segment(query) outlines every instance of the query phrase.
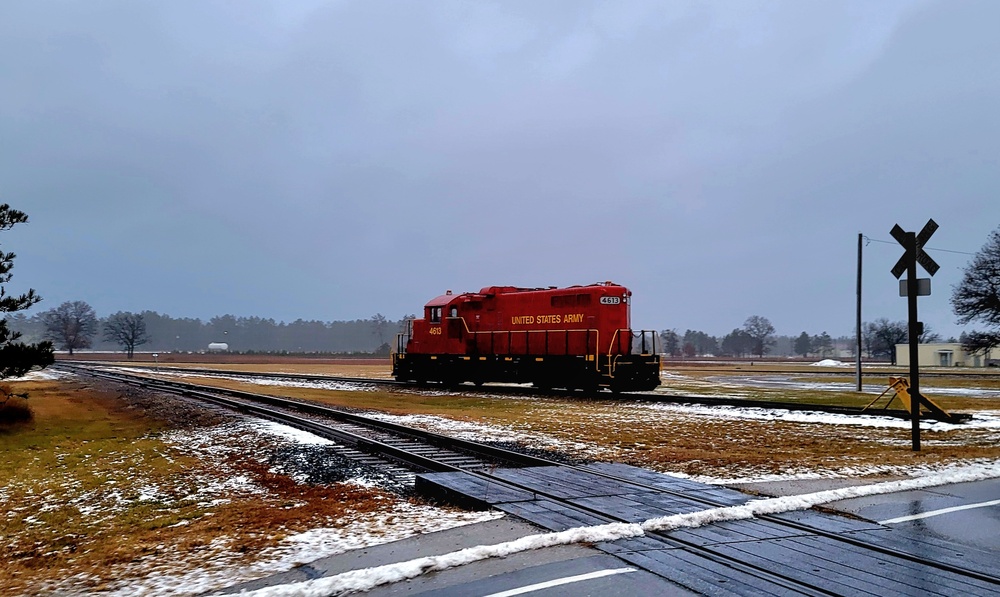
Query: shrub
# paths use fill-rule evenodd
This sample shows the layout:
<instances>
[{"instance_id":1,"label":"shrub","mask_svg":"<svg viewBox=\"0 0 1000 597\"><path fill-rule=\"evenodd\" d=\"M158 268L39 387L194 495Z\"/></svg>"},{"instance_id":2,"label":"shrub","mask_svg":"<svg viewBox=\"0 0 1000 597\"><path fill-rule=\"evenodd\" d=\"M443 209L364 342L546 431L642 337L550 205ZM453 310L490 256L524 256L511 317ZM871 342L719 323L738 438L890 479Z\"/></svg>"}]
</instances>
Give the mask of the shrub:
<instances>
[{"instance_id":1,"label":"shrub","mask_svg":"<svg viewBox=\"0 0 1000 597\"><path fill-rule=\"evenodd\" d=\"M33 412L26 398L26 394L14 394L11 387L6 384L0 384L0 424L26 422L33 419Z\"/></svg>"}]
</instances>

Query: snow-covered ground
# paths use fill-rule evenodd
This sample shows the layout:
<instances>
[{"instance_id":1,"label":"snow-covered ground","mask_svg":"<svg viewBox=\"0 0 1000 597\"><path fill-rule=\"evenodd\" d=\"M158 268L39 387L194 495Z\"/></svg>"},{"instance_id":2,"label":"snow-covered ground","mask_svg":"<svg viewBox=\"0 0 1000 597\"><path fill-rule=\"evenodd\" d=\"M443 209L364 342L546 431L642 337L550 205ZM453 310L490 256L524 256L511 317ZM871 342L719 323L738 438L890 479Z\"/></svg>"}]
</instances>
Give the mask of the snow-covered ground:
<instances>
[{"instance_id":1,"label":"snow-covered ground","mask_svg":"<svg viewBox=\"0 0 1000 597\"><path fill-rule=\"evenodd\" d=\"M39 370L35 370L28 373L21 377L15 378L9 378L7 381L15 382L20 381L30 381L55 380L73 376L74 374L50 368Z\"/></svg>"},{"instance_id":2,"label":"snow-covered ground","mask_svg":"<svg viewBox=\"0 0 1000 597\"><path fill-rule=\"evenodd\" d=\"M145 559L133 564L119 564L113 575L124 580L107 584L98 594L124 597L134 595L195 595L287 570L310 561L351 550L501 517L499 512L469 512L415 504L403 498L384 497L382 506L371 512L351 511L348 516L331 524L288 535L277 544L258 553L252 564L231 542L231 537L221 536L197 552L175 551L170 558ZM186 485L195 488L186 495L204 507L218 506L241 496L267 494L267 489L257 484L250 476L231 469L228 457L248 450L278 452L284 448L329 446L329 440L272 421L242 420L210 427L168 432L160 437L186 457L195 456L214 473L192 472L185 476ZM96 517L107 516L125 505L122 493L112 491L97 495L85 494L76 504L82 513ZM84 588L90 579L82 575L59 580L40 588L59 594L92 593ZM129 500L166 501L178 488L146 484ZM293 463L274 464L272 471L305 480ZM374 482L362 475L343 482L368 487Z\"/></svg>"},{"instance_id":3,"label":"snow-covered ground","mask_svg":"<svg viewBox=\"0 0 1000 597\"><path fill-rule=\"evenodd\" d=\"M794 390L824 392L853 392L857 389L854 381L835 382L827 381L811 381L802 375L790 374L763 374L723 375L703 377L695 377L666 371L660 374L663 384L657 391L667 393L675 391L677 387L696 390L699 394L717 396L751 397L751 393L747 389L763 389ZM992 387L951 387L934 385L923 387L923 392L932 398L937 395L948 396L987 398L1000 398L1000 390ZM875 397L888 388L888 375L885 384L867 383L862 386L862 391Z\"/></svg>"},{"instance_id":4,"label":"snow-covered ground","mask_svg":"<svg viewBox=\"0 0 1000 597\"><path fill-rule=\"evenodd\" d=\"M830 392L828 391L853 392L856 388L855 381L847 382L811 381L786 375L763 375L755 376L743 375L741 376L721 376L704 378L706 381L719 387L734 388L743 387ZM922 392L929 396L957 396L991 398L1000 398L1000 390L988 388L956 387L925 387ZM887 385L871 384L863 384L862 392L877 395L886 390Z\"/></svg>"},{"instance_id":5,"label":"snow-covered ground","mask_svg":"<svg viewBox=\"0 0 1000 597\"><path fill-rule=\"evenodd\" d=\"M376 387L370 384L319 380L302 380L296 379L292 376L287 378L266 376L259 376L227 375L223 373L199 373L187 371L172 371L168 368L147 369L141 368L131 368L128 372L165 377L202 378L221 379L253 384L255 385L350 391L378 391ZM104 369L119 372L121 368L113 367L108 367Z\"/></svg>"},{"instance_id":6,"label":"snow-covered ground","mask_svg":"<svg viewBox=\"0 0 1000 597\"><path fill-rule=\"evenodd\" d=\"M207 551L199 554L199 568L178 574L166 567L124 582L118 587L99 594L118 597L130 597L134 595L196 595L288 570L305 563L336 554L464 525L499 518L502 514L494 512L466 512L446 511L430 506L416 506L400 499L389 512L355 514L348 524L334 528L318 528L288 536L276 546L260 551L255 562L249 565L241 564L242 556L230 550L220 541L218 545L209 545Z\"/></svg>"}]
</instances>

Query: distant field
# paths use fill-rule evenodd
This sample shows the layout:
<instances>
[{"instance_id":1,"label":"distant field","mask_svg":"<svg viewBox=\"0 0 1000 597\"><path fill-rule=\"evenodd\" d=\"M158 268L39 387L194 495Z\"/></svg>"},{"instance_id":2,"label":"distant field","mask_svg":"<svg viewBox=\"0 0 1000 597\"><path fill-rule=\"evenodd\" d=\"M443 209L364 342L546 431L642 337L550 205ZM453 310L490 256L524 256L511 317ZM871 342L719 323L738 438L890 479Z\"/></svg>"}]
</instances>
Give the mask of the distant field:
<instances>
[{"instance_id":1,"label":"distant field","mask_svg":"<svg viewBox=\"0 0 1000 597\"><path fill-rule=\"evenodd\" d=\"M249 355L222 353L157 353L155 358L152 353L135 353L134 358L129 360L124 353L112 352L78 352L71 357L63 352L56 355L57 360L70 362L75 361L111 361L127 363L129 362L147 364L157 363L164 364L196 363L201 364L330 364L353 363L384 364L388 367L391 361L389 357L374 357L366 355L356 357L336 356L313 356Z\"/></svg>"}]
</instances>

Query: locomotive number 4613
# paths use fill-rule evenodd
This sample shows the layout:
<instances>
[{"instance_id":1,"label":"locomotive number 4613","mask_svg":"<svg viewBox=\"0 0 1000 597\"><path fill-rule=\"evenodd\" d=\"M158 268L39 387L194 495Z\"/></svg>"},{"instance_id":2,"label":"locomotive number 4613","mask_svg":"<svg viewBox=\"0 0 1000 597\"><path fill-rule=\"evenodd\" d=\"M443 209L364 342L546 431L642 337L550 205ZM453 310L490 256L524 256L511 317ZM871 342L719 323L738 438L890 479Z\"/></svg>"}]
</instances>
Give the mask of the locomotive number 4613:
<instances>
[{"instance_id":1,"label":"locomotive number 4613","mask_svg":"<svg viewBox=\"0 0 1000 597\"><path fill-rule=\"evenodd\" d=\"M621 298L616 296L603 296L599 299L601 304L610 305L616 305L621 303Z\"/></svg>"}]
</instances>

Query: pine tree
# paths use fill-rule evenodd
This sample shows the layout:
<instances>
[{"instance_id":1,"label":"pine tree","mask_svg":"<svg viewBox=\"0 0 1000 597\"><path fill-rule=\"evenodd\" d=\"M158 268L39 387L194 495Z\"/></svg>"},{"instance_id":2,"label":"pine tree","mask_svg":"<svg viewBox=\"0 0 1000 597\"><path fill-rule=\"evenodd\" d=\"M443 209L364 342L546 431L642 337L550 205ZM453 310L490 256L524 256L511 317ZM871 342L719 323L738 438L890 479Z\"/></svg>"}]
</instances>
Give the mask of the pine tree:
<instances>
[{"instance_id":1,"label":"pine tree","mask_svg":"<svg viewBox=\"0 0 1000 597\"><path fill-rule=\"evenodd\" d=\"M21 334L8 329L5 316L0 322L0 380L23 375L36 366L44 368L53 362L52 343L25 344L19 341ZM0 252L0 313L5 314L25 310L40 301L41 297L32 289L21 295L8 295L6 289L3 285L10 281L15 254ZM28 219L25 213L13 209L7 204L1 204L0 209L0 231L5 231L20 223L26 223ZM0 404L5 404L14 395L5 389L0 389Z\"/></svg>"},{"instance_id":2,"label":"pine tree","mask_svg":"<svg viewBox=\"0 0 1000 597\"><path fill-rule=\"evenodd\" d=\"M811 338L807 332L803 331L799 337L796 340L794 344L794 349L796 353L804 357L808 356L812 346Z\"/></svg>"}]
</instances>

